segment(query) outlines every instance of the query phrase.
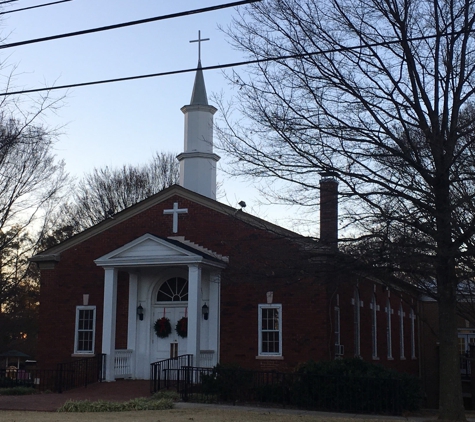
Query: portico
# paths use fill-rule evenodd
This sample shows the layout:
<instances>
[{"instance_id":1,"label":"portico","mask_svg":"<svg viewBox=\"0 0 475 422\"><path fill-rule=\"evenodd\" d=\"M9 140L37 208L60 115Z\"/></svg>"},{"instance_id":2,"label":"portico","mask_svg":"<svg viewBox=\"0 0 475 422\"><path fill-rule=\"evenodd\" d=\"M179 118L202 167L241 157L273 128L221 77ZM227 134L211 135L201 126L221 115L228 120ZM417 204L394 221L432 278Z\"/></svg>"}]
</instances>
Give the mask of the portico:
<instances>
[{"instance_id":1,"label":"portico","mask_svg":"<svg viewBox=\"0 0 475 422\"><path fill-rule=\"evenodd\" d=\"M221 270L226 267L226 258L220 256L180 238L161 238L147 234L95 260L96 265L104 268L104 302L102 344L102 351L106 356L106 366L105 381L114 381L116 377L117 356L125 353L116 351L117 287L118 270L125 271L129 273L129 286L127 331L127 347L131 378L148 379L150 363L176 355L191 354L195 365L200 365L202 359L212 366L219 361L219 331L220 286ZM163 316L171 321L172 332L165 339L157 336L153 327L156 320ZM175 328L178 318L187 318L188 330L185 338L178 337ZM143 310L143 321L137 316L137 309L140 305ZM204 318L202 308L205 304L208 309L208 319Z\"/></svg>"}]
</instances>

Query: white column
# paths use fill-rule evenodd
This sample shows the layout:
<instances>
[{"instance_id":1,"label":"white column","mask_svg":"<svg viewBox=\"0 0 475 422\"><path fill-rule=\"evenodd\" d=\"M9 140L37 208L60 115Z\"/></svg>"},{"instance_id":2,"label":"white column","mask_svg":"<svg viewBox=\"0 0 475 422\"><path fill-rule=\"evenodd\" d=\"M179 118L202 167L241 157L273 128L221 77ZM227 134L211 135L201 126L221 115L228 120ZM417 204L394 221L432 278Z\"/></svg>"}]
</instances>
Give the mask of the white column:
<instances>
[{"instance_id":1,"label":"white column","mask_svg":"<svg viewBox=\"0 0 475 422\"><path fill-rule=\"evenodd\" d=\"M105 381L115 381L114 363L115 357L115 345L116 323L117 291L117 270L114 268L105 268L104 285L103 327L102 336L102 352L106 355L105 359L106 363Z\"/></svg>"},{"instance_id":2,"label":"white column","mask_svg":"<svg viewBox=\"0 0 475 422\"><path fill-rule=\"evenodd\" d=\"M199 366L200 348L200 330L202 313L201 306L201 269L199 265L189 265L188 290L188 325L187 348L187 353L193 355L193 362L194 366Z\"/></svg>"},{"instance_id":3,"label":"white column","mask_svg":"<svg viewBox=\"0 0 475 422\"><path fill-rule=\"evenodd\" d=\"M127 349L133 350L131 361L132 371L134 379L136 377L135 370L135 360L137 355L136 350L136 342L137 324L138 318L137 314L138 298L138 277L137 273L129 273L129 289L128 312L128 320L127 343Z\"/></svg>"},{"instance_id":4,"label":"white column","mask_svg":"<svg viewBox=\"0 0 475 422\"><path fill-rule=\"evenodd\" d=\"M209 297L209 343L210 349L215 351L215 364L219 363L220 341L220 289L221 283L220 272L211 272L210 278Z\"/></svg>"}]
</instances>

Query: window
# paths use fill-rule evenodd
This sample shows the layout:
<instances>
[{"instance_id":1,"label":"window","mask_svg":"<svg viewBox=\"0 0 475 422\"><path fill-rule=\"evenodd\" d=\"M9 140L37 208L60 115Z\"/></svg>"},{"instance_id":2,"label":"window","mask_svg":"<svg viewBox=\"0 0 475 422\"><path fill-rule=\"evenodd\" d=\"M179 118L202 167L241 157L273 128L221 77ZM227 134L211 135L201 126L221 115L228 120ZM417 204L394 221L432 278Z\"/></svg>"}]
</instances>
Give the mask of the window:
<instances>
[{"instance_id":1,"label":"window","mask_svg":"<svg viewBox=\"0 0 475 422\"><path fill-rule=\"evenodd\" d=\"M389 299L388 298L386 310L387 314L387 355L388 359L393 359L392 352L392 332L391 315L392 311L391 306Z\"/></svg>"},{"instance_id":2,"label":"window","mask_svg":"<svg viewBox=\"0 0 475 422\"><path fill-rule=\"evenodd\" d=\"M413 309L411 309L410 314L411 334L411 357L412 359L416 359L416 351L415 332L415 319L416 317Z\"/></svg>"},{"instance_id":3,"label":"window","mask_svg":"<svg viewBox=\"0 0 475 422\"><path fill-rule=\"evenodd\" d=\"M335 323L334 321L335 326L334 335L335 341L335 345L338 346L341 344L340 331L340 310L339 306L335 306L334 311Z\"/></svg>"},{"instance_id":4,"label":"window","mask_svg":"<svg viewBox=\"0 0 475 422\"><path fill-rule=\"evenodd\" d=\"M404 332L404 313L403 308L401 303L399 311L399 323L400 339L400 357L401 359L405 359L405 353Z\"/></svg>"},{"instance_id":5,"label":"window","mask_svg":"<svg viewBox=\"0 0 475 422\"><path fill-rule=\"evenodd\" d=\"M258 331L259 339L259 356L282 356L282 306L278 304L261 304L259 307L259 333Z\"/></svg>"},{"instance_id":6,"label":"window","mask_svg":"<svg viewBox=\"0 0 475 422\"><path fill-rule=\"evenodd\" d=\"M360 304L359 293L357 288L355 288L354 293L354 354L356 357L360 356Z\"/></svg>"},{"instance_id":7,"label":"window","mask_svg":"<svg viewBox=\"0 0 475 422\"><path fill-rule=\"evenodd\" d=\"M377 336L377 307L376 298L374 294L373 295L371 305L372 327L372 355L373 359L378 357Z\"/></svg>"},{"instance_id":8,"label":"window","mask_svg":"<svg viewBox=\"0 0 475 422\"><path fill-rule=\"evenodd\" d=\"M75 342L74 353L81 354L94 354L95 334L95 330L96 306L76 306L76 319Z\"/></svg>"},{"instance_id":9,"label":"window","mask_svg":"<svg viewBox=\"0 0 475 422\"><path fill-rule=\"evenodd\" d=\"M179 277L175 277L169 279L162 284L157 294L157 302L174 301L188 301L188 282L186 279Z\"/></svg>"}]
</instances>

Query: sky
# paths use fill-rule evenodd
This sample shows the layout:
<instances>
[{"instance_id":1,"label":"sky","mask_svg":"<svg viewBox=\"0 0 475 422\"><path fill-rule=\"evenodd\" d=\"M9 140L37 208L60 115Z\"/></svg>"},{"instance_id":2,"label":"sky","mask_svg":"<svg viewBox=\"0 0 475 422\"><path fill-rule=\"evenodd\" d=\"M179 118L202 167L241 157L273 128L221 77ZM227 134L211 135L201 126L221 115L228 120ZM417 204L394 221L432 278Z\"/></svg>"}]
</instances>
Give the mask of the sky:
<instances>
[{"instance_id":1,"label":"sky","mask_svg":"<svg viewBox=\"0 0 475 422\"><path fill-rule=\"evenodd\" d=\"M197 44L188 41L197 39L199 29L202 37L211 39L202 43L201 57L203 66L217 65L244 60L242 53L232 49L219 27L226 27L237 12L234 8L221 10L73 37L5 49L1 50L4 67L0 74L7 75L13 65L17 66L13 83L14 89L30 89L194 68L197 64L198 54ZM61 133L55 146L57 158L65 160L67 171L74 177L79 178L96 168L121 166L125 164L145 164L156 151L178 153L183 151L183 115L180 108L190 102L194 73L175 75L61 90L51 93L56 97L65 96L62 106L54 113L47 113L44 118L47 125L60 128ZM232 0L75 0L68 2L35 9L4 14L0 19L0 30L5 43L9 43L137 20L227 3ZM267 206L260 203L263 199L250 181L231 178L225 174L226 158L221 152L217 151L222 157L218 170L218 181L222 183L224 194L219 200L235 207L243 199L248 205L245 211L293 229L292 221L296 214L287 207ZM211 70L204 73L208 97L217 94L231 95L231 91L221 70ZM3 12L47 3L53 0L18 0L3 6Z\"/></svg>"}]
</instances>

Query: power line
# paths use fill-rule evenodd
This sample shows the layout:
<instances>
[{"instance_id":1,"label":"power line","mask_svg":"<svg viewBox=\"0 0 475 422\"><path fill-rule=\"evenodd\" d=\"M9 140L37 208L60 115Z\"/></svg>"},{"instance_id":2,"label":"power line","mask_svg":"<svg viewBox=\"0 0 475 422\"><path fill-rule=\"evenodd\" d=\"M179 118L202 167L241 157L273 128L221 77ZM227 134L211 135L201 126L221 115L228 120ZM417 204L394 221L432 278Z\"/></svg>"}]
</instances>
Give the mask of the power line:
<instances>
[{"instance_id":1,"label":"power line","mask_svg":"<svg viewBox=\"0 0 475 422\"><path fill-rule=\"evenodd\" d=\"M23 8L11 10L10 11L0 12L0 15L28 10L57 4L71 1L73 0L61 0L53 2L38 5L34 6L31 6ZM10 0L5 2L6 3L13 1L18 1L16 0ZM0 3L0 5L3 4L5 3Z\"/></svg>"},{"instance_id":2,"label":"power line","mask_svg":"<svg viewBox=\"0 0 475 422\"><path fill-rule=\"evenodd\" d=\"M200 68L203 70L213 70L222 69L247 65L292 59L309 57L317 55L334 53L357 50L382 46L388 46L400 43L400 40L386 41L363 45L360 44L356 46L336 48L315 52L300 53L267 58L244 61L212 66L207 66ZM198 69L195 68L148 74L140 75L110 79L85 82L65 85L31 89L18 91L0 93L0 97L2 96L15 95L64 89L127 81L180 74L194 72ZM450 33L430 35L423 36L407 39L408 42L412 42L426 40L444 36L448 36L459 35L466 32L470 33L474 33L475 29L470 30L456 31Z\"/></svg>"},{"instance_id":3,"label":"power line","mask_svg":"<svg viewBox=\"0 0 475 422\"><path fill-rule=\"evenodd\" d=\"M1 5L14 2L19 1L17 0L7 0L5 1L1 1L0 4Z\"/></svg>"},{"instance_id":4,"label":"power line","mask_svg":"<svg viewBox=\"0 0 475 422\"><path fill-rule=\"evenodd\" d=\"M95 28L50 36L34 39L26 40L8 44L0 45L0 49L4 49L14 47L64 38L82 35L116 29L130 26L143 24L158 21L208 12L252 3L262 1L260 0L243 0L224 4L204 8L191 10L183 12L176 13L138 20Z\"/></svg>"}]
</instances>

